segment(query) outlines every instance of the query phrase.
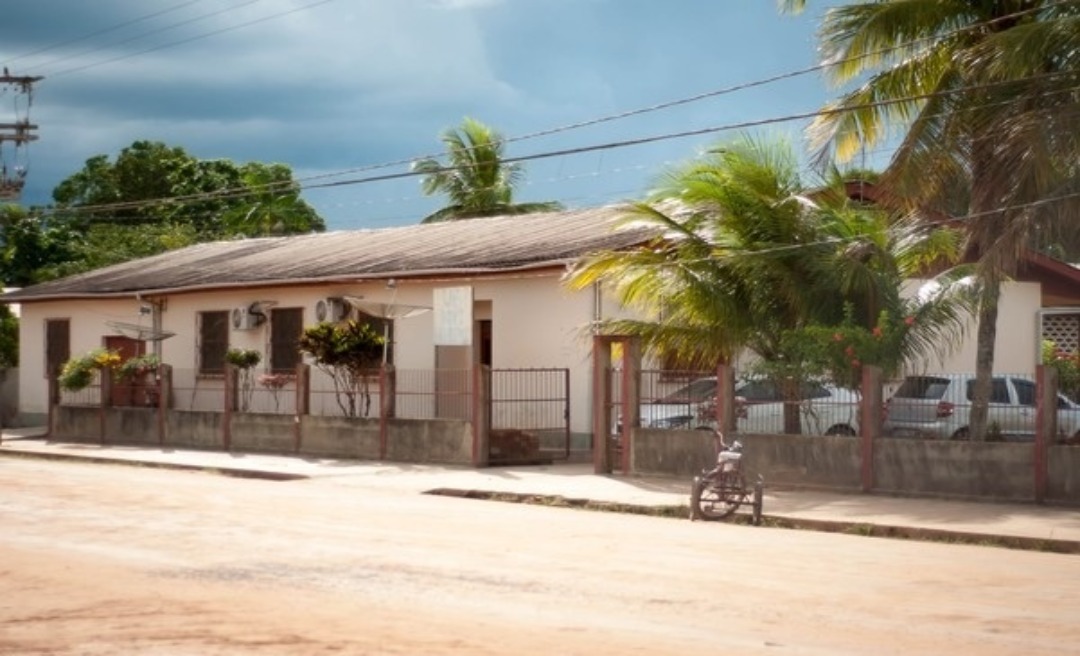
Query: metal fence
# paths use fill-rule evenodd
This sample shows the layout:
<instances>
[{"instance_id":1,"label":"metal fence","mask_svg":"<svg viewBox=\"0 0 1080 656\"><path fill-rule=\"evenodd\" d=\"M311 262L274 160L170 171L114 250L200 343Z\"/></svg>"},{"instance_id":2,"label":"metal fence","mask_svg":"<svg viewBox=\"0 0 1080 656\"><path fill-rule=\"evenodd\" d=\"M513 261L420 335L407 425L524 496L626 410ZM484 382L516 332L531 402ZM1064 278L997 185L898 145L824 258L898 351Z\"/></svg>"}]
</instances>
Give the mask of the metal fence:
<instances>
[{"instance_id":1,"label":"metal fence","mask_svg":"<svg viewBox=\"0 0 1080 656\"><path fill-rule=\"evenodd\" d=\"M733 399L738 434L786 434L855 436L859 432L862 390L839 387L822 381L785 382L746 374L736 375ZM968 439L975 375L911 375L883 384L884 414L882 437L941 439ZM639 426L652 429L681 429L717 427L716 411L719 391L716 376L708 373L642 370L640 380ZM1034 440L1037 386L1033 376L1020 374L997 374L993 377L988 407L987 440L1023 441ZM1057 396L1058 435L1080 439L1080 405L1063 395ZM623 371L614 368L610 373L613 432L618 433L624 416Z\"/></svg>"},{"instance_id":2,"label":"metal fence","mask_svg":"<svg viewBox=\"0 0 1080 656\"><path fill-rule=\"evenodd\" d=\"M569 368L526 368L522 369L493 369L491 373L491 425L494 435L506 435L499 439L523 441L527 444L509 448L493 440L492 457L497 458L515 450L529 451L555 458L568 458L570 453L570 421Z\"/></svg>"}]
</instances>

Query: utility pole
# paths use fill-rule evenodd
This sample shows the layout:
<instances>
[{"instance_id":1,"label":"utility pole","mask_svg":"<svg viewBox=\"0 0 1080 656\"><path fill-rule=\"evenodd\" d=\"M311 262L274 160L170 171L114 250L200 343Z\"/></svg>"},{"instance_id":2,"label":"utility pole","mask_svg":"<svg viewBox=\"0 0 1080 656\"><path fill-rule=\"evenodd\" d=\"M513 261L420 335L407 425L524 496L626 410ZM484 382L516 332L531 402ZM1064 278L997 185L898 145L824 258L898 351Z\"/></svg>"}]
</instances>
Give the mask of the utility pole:
<instances>
[{"instance_id":1,"label":"utility pole","mask_svg":"<svg viewBox=\"0 0 1080 656\"><path fill-rule=\"evenodd\" d=\"M32 132L39 127L30 123L29 112L33 96L33 84L44 78L39 76L19 76L11 75L5 66L0 77L0 96L11 90L25 97L25 105L21 115L19 113L18 95L15 102L16 112L13 122L0 122L0 201L17 200L20 196L28 172L25 155L29 142L37 140L38 136ZM7 142L13 143L10 167L4 149Z\"/></svg>"}]
</instances>

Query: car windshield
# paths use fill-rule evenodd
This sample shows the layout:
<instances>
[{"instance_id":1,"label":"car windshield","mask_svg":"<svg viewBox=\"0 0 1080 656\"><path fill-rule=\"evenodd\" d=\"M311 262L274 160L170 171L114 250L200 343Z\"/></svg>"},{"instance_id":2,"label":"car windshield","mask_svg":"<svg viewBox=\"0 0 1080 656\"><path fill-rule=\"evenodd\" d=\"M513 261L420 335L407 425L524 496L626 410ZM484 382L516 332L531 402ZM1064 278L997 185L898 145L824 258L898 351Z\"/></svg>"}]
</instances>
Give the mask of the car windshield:
<instances>
[{"instance_id":1,"label":"car windshield","mask_svg":"<svg viewBox=\"0 0 1080 656\"><path fill-rule=\"evenodd\" d=\"M716 395L716 383L715 379L699 379L661 398L656 402L669 404L682 403L700 403L708 400L712 398Z\"/></svg>"},{"instance_id":2,"label":"car windshield","mask_svg":"<svg viewBox=\"0 0 1080 656\"><path fill-rule=\"evenodd\" d=\"M894 398L931 399L942 399L949 384L949 379L940 377L924 376L911 376L906 378L895 394Z\"/></svg>"},{"instance_id":3,"label":"car windshield","mask_svg":"<svg viewBox=\"0 0 1080 656\"><path fill-rule=\"evenodd\" d=\"M777 384L771 380L752 380L738 387L734 394L749 403L758 403L780 401L784 400ZM819 384L805 381L800 384L799 400L826 398L831 396L830 390Z\"/></svg>"}]
</instances>

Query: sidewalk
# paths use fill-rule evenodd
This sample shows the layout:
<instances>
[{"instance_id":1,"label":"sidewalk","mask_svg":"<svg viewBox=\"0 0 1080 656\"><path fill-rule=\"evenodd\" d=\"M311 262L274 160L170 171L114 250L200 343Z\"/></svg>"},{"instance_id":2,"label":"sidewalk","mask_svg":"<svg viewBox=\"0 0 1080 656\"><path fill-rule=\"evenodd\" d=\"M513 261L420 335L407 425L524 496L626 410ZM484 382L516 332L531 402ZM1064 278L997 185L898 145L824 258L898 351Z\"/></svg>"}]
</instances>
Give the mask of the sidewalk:
<instances>
[{"instance_id":1,"label":"sidewalk","mask_svg":"<svg viewBox=\"0 0 1080 656\"><path fill-rule=\"evenodd\" d=\"M485 492L517 497L548 496L649 509L687 507L689 496L689 480L596 475L589 464L561 464L545 466L476 469L430 465L313 458L145 447L54 442L42 439L40 429L4 429L0 455L131 464L208 471L237 476L285 481L329 477L341 478L343 483L405 493L446 492L483 496ZM766 488L763 505L767 525L885 536L997 543L1010 546L1080 554L1080 510L1015 503L989 503Z\"/></svg>"}]
</instances>

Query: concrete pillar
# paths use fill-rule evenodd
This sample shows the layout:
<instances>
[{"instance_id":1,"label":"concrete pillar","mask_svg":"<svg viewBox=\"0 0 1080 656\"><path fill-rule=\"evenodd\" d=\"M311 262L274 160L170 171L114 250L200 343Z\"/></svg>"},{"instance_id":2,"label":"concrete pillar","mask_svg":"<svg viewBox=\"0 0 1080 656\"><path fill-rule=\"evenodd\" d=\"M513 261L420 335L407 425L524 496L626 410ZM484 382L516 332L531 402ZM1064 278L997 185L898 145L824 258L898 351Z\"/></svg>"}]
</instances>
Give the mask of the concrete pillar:
<instances>
[{"instance_id":1,"label":"concrete pillar","mask_svg":"<svg viewBox=\"0 0 1080 656\"><path fill-rule=\"evenodd\" d=\"M232 413L236 408L238 391L237 388L238 380L236 367L226 362L224 369L224 381L223 398L224 406L222 418L222 448L226 451L230 450L231 444L231 427Z\"/></svg>"},{"instance_id":2,"label":"concrete pillar","mask_svg":"<svg viewBox=\"0 0 1080 656\"><path fill-rule=\"evenodd\" d=\"M158 408L157 412L159 445L165 445L167 438L167 414L171 406L171 402L173 383L173 369L171 365L163 364L159 364L157 370L156 374L158 389Z\"/></svg>"},{"instance_id":3,"label":"concrete pillar","mask_svg":"<svg viewBox=\"0 0 1080 656\"><path fill-rule=\"evenodd\" d=\"M612 433L611 418L612 394L610 381L611 359L611 341L609 337L601 335L594 335L592 349L592 428L594 472L598 474L611 474L610 442Z\"/></svg>"},{"instance_id":4,"label":"concrete pillar","mask_svg":"<svg viewBox=\"0 0 1080 656\"><path fill-rule=\"evenodd\" d=\"M99 406L99 438L100 444L105 445L107 441L106 435L107 427L107 417L108 409L112 404L114 373L113 368L103 368L99 370L99 389L100 393Z\"/></svg>"},{"instance_id":5,"label":"concrete pillar","mask_svg":"<svg viewBox=\"0 0 1080 656\"><path fill-rule=\"evenodd\" d=\"M859 425L860 453L861 465L860 472L861 488L863 492L871 492L874 487L874 442L880 438L881 431L883 403L882 370L874 366L864 366L862 369L860 418Z\"/></svg>"},{"instance_id":6,"label":"concrete pillar","mask_svg":"<svg viewBox=\"0 0 1080 656\"><path fill-rule=\"evenodd\" d=\"M302 362L297 365L295 374L294 433L294 449L298 454L301 450L303 438L303 424L301 417L310 414L310 366Z\"/></svg>"},{"instance_id":7,"label":"concrete pillar","mask_svg":"<svg viewBox=\"0 0 1080 656\"><path fill-rule=\"evenodd\" d=\"M715 420L720 431L727 435L736 432L737 412L735 397L735 369L730 364L722 363L717 366L716 372L717 382Z\"/></svg>"},{"instance_id":8,"label":"concrete pillar","mask_svg":"<svg viewBox=\"0 0 1080 656\"><path fill-rule=\"evenodd\" d=\"M621 440L622 445L620 467L623 474L629 474L633 467L633 439L634 429L640 426L641 384L641 344L638 338L631 337L622 339L623 357L623 365L621 409L623 419L621 429Z\"/></svg>"},{"instance_id":9,"label":"concrete pillar","mask_svg":"<svg viewBox=\"0 0 1080 656\"><path fill-rule=\"evenodd\" d=\"M396 370L392 364L385 363L381 365L379 376L379 393L380 405L379 409L380 425L380 459L385 460L388 450L388 436L389 420L396 416Z\"/></svg>"},{"instance_id":10,"label":"concrete pillar","mask_svg":"<svg viewBox=\"0 0 1080 656\"><path fill-rule=\"evenodd\" d=\"M484 467L489 464L490 450L491 404L491 368L486 365L473 365L473 410L472 415L473 438L472 463L474 467Z\"/></svg>"},{"instance_id":11,"label":"concrete pillar","mask_svg":"<svg viewBox=\"0 0 1080 656\"><path fill-rule=\"evenodd\" d=\"M1047 494L1049 465L1048 458L1050 445L1054 443L1058 429L1057 424L1058 373L1055 368L1037 364L1036 371L1036 412L1033 463L1034 500L1038 503L1044 503Z\"/></svg>"}]
</instances>

